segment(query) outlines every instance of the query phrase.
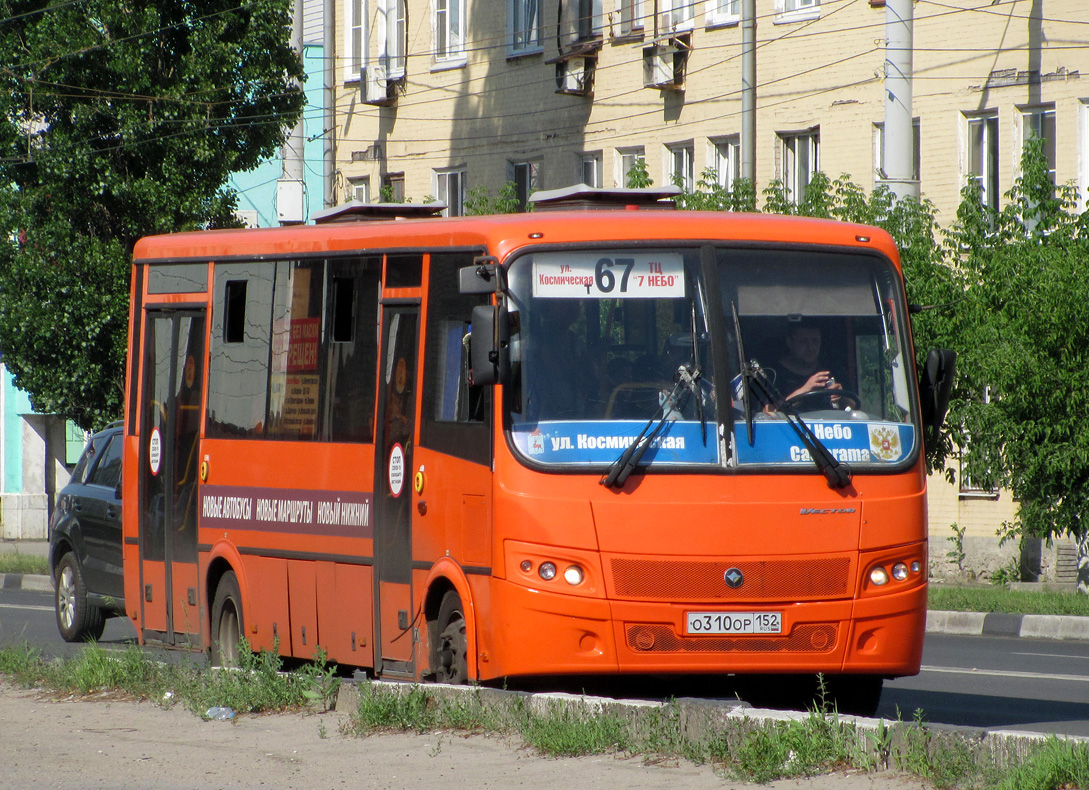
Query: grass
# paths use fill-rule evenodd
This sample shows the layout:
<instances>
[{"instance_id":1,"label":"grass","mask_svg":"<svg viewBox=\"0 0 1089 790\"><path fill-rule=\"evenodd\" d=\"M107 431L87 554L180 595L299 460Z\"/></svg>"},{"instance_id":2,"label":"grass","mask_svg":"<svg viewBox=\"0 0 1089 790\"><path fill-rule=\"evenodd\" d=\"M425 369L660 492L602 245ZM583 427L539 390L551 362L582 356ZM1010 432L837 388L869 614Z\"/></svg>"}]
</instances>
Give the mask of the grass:
<instances>
[{"instance_id":1,"label":"grass","mask_svg":"<svg viewBox=\"0 0 1089 790\"><path fill-rule=\"evenodd\" d=\"M966 586L949 586L930 584L927 604L931 610L986 612L999 612L1015 614L1033 614L1089 616L1089 596L1074 593L1014 591L992 585Z\"/></svg>"},{"instance_id":2,"label":"grass","mask_svg":"<svg viewBox=\"0 0 1089 790\"><path fill-rule=\"evenodd\" d=\"M33 555L23 554L16 552L12 553L6 552L0 553L0 574L13 573L45 575L49 574L48 560L44 557Z\"/></svg>"},{"instance_id":3,"label":"grass","mask_svg":"<svg viewBox=\"0 0 1089 790\"><path fill-rule=\"evenodd\" d=\"M357 737L388 731L483 733L512 737L545 756L578 756L610 754L641 757L648 762L683 759L712 766L726 778L762 783L846 770L869 772L891 769L910 774L939 789L1060 790L1089 786L1089 744L1053 739L1000 751L967 734L930 728L921 719L864 729L824 705L794 719L766 721L715 716L714 708L695 709L673 702L648 710L611 703L534 699L522 694L501 695L481 689L444 690L420 685L359 683L357 706L340 728L343 735ZM280 659L273 653L254 654L243 647L240 668L230 671L158 663L137 645L114 653L90 644L72 658L48 659L29 645L0 649L0 673L19 685L72 695L112 695L150 700L165 707L180 703L199 716L215 705L253 713L331 707L340 684L320 652L315 661L290 672L282 671ZM318 724L320 737L326 737L324 720Z\"/></svg>"}]
</instances>

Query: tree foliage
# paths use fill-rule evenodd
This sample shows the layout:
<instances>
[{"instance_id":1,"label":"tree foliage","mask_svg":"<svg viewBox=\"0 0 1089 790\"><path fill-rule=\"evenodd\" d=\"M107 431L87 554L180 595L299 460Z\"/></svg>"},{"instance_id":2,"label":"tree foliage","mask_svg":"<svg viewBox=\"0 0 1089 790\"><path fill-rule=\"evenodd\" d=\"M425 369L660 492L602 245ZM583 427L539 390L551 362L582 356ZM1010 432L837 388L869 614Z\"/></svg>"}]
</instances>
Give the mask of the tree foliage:
<instances>
[{"instance_id":1,"label":"tree foliage","mask_svg":"<svg viewBox=\"0 0 1089 790\"><path fill-rule=\"evenodd\" d=\"M288 0L128 0L77 0L58 4L43 0L0 0L0 232L0 349L17 385L27 391L36 410L64 415L89 429L121 414L131 252L142 235L188 229L234 225L235 196L224 187L229 174L251 169L275 152L303 108L300 58L288 45Z\"/></svg>"}]
</instances>

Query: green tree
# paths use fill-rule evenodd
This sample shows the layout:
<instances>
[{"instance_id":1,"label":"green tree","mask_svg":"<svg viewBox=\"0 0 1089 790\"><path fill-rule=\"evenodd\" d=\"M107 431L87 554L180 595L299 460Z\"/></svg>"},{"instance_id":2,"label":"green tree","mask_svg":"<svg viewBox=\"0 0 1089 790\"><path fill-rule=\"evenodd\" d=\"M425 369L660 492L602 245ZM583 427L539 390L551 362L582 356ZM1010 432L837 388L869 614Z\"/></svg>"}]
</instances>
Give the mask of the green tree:
<instances>
[{"instance_id":1,"label":"green tree","mask_svg":"<svg viewBox=\"0 0 1089 790\"><path fill-rule=\"evenodd\" d=\"M0 233L0 349L17 385L28 391L36 410L66 415L91 428L121 414L130 258L136 240L145 234L234 225L235 196L224 186L230 173L251 169L275 152L303 108L301 59L288 45L288 0L128 0L77 0L58 4L37 0L0 0Z\"/></svg>"}]
</instances>

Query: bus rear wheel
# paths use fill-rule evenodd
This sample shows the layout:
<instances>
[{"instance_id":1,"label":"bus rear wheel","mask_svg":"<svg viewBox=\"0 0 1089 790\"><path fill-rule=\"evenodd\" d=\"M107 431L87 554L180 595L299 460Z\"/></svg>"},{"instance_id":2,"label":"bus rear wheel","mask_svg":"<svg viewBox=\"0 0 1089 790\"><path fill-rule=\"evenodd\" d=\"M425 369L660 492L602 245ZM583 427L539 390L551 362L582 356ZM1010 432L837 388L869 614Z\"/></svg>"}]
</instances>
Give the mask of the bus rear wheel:
<instances>
[{"instance_id":1,"label":"bus rear wheel","mask_svg":"<svg viewBox=\"0 0 1089 790\"><path fill-rule=\"evenodd\" d=\"M239 665L239 655L241 639L244 633L240 590L236 575L232 570L223 575L217 587L212 609L211 628L211 665L225 667Z\"/></svg>"},{"instance_id":2,"label":"bus rear wheel","mask_svg":"<svg viewBox=\"0 0 1089 790\"><path fill-rule=\"evenodd\" d=\"M440 683L463 684L468 682L467 640L466 625L463 606L457 593L451 590L446 592L442 599L432 633L437 637L435 647L432 651L433 672L435 681Z\"/></svg>"}]
</instances>

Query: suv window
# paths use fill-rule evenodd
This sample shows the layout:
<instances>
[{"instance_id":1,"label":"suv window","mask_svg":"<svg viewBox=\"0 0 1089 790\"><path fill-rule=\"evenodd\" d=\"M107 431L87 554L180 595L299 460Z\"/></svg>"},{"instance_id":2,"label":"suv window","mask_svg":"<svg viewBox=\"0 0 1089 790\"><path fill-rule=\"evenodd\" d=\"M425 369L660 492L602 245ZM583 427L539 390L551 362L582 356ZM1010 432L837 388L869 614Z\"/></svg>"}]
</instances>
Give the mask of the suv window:
<instances>
[{"instance_id":1,"label":"suv window","mask_svg":"<svg viewBox=\"0 0 1089 790\"><path fill-rule=\"evenodd\" d=\"M81 483L86 483L88 474L100 452L109 437L103 434L92 436L73 470L71 477L71 481Z\"/></svg>"},{"instance_id":2,"label":"suv window","mask_svg":"<svg viewBox=\"0 0 1089 790\"><path fill-rule=\"evenodd\" d=\"M121 455L122 433L118 431L109 437L109 443L101 454L100 459L87 481L89 484L98 485L115 489L120 479L121 465Z\"/></svg>"}]
</instances>

